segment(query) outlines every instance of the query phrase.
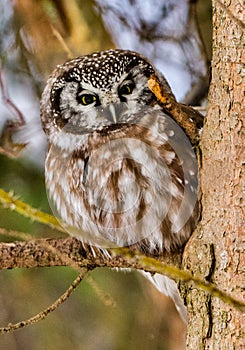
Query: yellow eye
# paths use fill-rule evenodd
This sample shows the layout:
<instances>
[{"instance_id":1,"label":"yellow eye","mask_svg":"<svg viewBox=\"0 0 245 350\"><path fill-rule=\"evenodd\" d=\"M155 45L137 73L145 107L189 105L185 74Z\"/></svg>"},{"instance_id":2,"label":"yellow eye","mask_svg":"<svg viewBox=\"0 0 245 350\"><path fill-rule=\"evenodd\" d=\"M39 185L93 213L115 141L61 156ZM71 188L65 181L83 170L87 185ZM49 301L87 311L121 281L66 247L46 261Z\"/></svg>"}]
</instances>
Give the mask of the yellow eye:
<instances>
[{"instance_id":1,"label":"yellow eye","mask_svg":"<svg viewBox=\"0 0 245 350\"><path fill-rule=\"evenodd\" d=\"M135 85L133 81L129 81L131 82L126 83L122 86L121 87L119 91L119 94L122 95L127 95L131 94L133 90L135 87Z\"/></svg>"},{"instance_id":2,"label":"yellow eye","mask_svg":"<svg viewBox=\"0 0 245 350\"><path fill-rule=\"evenodd\" d=\"M80 100L83 105L87 105L91 104L97 100L96 96L92 94L83 94L80 98Z\"/></svg>"}]
</instances>

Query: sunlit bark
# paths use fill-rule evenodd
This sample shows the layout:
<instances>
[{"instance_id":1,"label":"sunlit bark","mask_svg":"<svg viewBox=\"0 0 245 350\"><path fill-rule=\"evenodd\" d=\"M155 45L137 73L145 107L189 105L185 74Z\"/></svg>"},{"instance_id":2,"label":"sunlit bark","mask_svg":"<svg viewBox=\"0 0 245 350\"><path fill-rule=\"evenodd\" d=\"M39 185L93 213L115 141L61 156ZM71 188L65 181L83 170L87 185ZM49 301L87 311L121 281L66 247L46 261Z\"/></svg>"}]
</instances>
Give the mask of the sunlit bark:
<instances>
[{"instance_id":1,"label":"sunlit bark","mask_svg":"<svg viewBox=\"0 0 245 350\"><path fill-rule=\"evenodd\" d=\"M242 182L244 178L243 164L244 136L242 129L244 122L244 113L242 109L244 86L244 70L242 70L242 60L244 60L244 52L242 48L242 42L244 38L244 27L239 21L242 17L242 2L238 0L232 0L221 5L219 1L213 1L214 14L213 19L213 44L212 77L209 95L209 106L206 121L201 140L202 155L201 178L202 203L203 207L201 223L185 249L184 260L184 266L202 277L213 282L228 293L242 300L242 270L244 266L244 236L244 222ZM184 291L189 313L189 326L187 340L187 349L242 349L244 345L242 318L242 314L215 298L211 298L204 293L192 287Z\"/></svg>"}]
</instances>

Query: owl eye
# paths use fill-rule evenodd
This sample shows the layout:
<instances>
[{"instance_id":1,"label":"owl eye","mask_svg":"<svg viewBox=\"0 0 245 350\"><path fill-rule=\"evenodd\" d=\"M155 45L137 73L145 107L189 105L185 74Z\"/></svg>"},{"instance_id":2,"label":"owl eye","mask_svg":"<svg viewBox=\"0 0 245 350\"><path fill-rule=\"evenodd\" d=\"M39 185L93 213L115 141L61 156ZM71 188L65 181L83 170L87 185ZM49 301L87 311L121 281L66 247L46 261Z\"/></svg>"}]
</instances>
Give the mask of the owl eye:
<instances>
[{"instance_id":1,"label":"owl eye","mask_svg":"<svg viewBox=\"0 0 245 350\"><path fill-rule=\"evenodd\" d=\"M128 95L132 93L135 87L135 83L132 81L127 81L129 82L125 82L120 88L119 91L119 95Z\"/></svg>"},{"instance_id":2,"label":"owl eye","mask_svg":"<svg viewBox=\"0 0 245 350\"><path fill-rule=\"evenodd\" d=\"M93 103L97 101L97 96L93 94L84 93L79 96L79 102L83 105L85 106Z\"/></svg>"}]
</instances>

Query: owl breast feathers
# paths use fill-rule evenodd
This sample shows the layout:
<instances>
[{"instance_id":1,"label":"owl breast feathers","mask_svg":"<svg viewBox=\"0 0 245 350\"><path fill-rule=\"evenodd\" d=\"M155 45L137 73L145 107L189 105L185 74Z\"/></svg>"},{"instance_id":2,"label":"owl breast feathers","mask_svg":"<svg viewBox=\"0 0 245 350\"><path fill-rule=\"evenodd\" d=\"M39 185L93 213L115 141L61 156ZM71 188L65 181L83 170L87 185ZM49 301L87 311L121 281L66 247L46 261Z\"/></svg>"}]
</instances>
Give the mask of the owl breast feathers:
<instances>
[{"instance_id":1,"label":"owl breast feathers","mask_svg":"<svg viewBox=\"0 0 245 350\"><path fill-rule=\"evenodd\" d=\"M163 76L142 56L134 52L119 50L110 50L76 58L58 67L51 76L43 93L41 104L41 117L43 128L48 138L49 148L46 160L46 168L45 172L47 189L53 210L63 221L69 233L86 242L104 247L133 245L141 251L158 254L166 250L170 251L182 246L186 241L195 227L198 215L197 196L197 161L191 145L184 132L169 115L165 114L146 82L153 73L157 76L165 91L170 94L171 90Z\"/></svg>"}]
</instances>

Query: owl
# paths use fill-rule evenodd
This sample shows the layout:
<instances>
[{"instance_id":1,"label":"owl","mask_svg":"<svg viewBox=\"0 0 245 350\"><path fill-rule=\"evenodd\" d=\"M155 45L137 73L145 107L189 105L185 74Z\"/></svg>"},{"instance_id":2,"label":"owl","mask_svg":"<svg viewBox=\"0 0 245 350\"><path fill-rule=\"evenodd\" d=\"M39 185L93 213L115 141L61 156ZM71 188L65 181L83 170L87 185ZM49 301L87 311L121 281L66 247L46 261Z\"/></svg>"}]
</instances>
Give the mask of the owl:
<instances>
[{"instance_id":1,"label":"owl","mask_svg":"<svg viewBox=\"0 0 245 350\"><path fill-rule=\"evenodd\" d=\"M148 80L153 74L157 77L166 93L172 94L170 87L165 79L146 58L135 52L123 50L108 50L76 58L58 66L49 79L42 95L41 104L41 121L48 140L48 149L45 168L46 187L54 213L61 219L69 233L92 246L98 246L102 248L124 246L131 246L147 254L159 255L165 251L170 252L183 246L195 227L198 217L197 192L197 161L189 140L181 128L169 114L165 112L148 86Z\"/></svg>"}]
</instances>

